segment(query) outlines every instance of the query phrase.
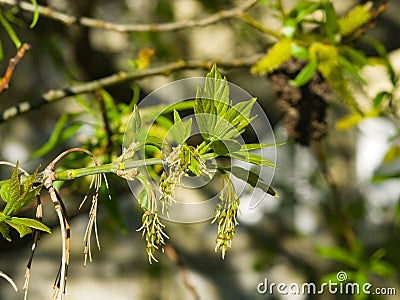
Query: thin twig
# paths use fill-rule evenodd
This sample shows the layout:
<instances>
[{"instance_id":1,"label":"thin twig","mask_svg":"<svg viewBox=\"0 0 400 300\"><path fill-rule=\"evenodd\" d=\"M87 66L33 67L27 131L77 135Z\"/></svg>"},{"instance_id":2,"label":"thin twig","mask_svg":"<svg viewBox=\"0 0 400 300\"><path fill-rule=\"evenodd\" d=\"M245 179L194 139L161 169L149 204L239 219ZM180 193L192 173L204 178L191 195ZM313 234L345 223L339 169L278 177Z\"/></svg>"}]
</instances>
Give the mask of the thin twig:
<instances>
[{"instance_id":1,"label":"thin twig","mask_svg":"<svg viewBox=\"0 0 400 300\"><path fill-rule=\"evenodd\" d=\"M38 242L40 238L40 230L35 229L33 232L33 241L31 249L31 254L26 267L25 278L24 287L23 285L23 290L25 294L24 296L24 300L27 300L27 296L29 287L30 276L31 272L31 268L33 259ZM37 221L41 222L42 220L43 213L41 200L39 195L37 196L36 217L35 215Z\"/></svg>"},{"instance_id":2,"label":"thin twig","mask_svg":"<svg viewBox=\"0 0 400 300\"><path fill-rule=\"evenodd\" d=\"M23 57L24 56L26 51L30 49L31 45L24 43L19 49L17 53L14 57L9 60L9 63L4 76L1 78L0 85L0 94L4 92L5 90L9 88L9 84L14 71L16 67L19 62Z\"/></svg>"},{"instance_id":3,"label":"thin twig","mask_svg":"<svg viewBox=\"0 0 400 300\"><path fill-rule=\"evenodd\" d=\"M7 161L0 161L0 165L5 165L10 166L14 168L18 165L15 164ZM20 172L21 171L25 176L30 176L28 172L26 170L19 166L18 168Z\"/></svg>"},{"instance_id":4,"label":"thin twig","mask_svg":"<svg viewBox=\"0 0 400 300\"><path fill-rule=\"evenodd\" d=\"M284 36L278 31L271 29L267 27L246 13L243 13L238 16L238 17L249 25L264 33L274 37L279 40L283 38Z\"/></svg>"},{"instance_id":5,"label":"thin twig","mask_svg":"<svg viewBox=\"0 0 400 300\"><path fill-rule=\"evenodd\" d=\"M18 289L15 283L8 275L1 271L0 272L0 277L2 277L7 280L14 289L17 293L18 291Z\"/></svg>"},{"instance_id":6,"label":"thin twig","mask_svg":"<svg viewBox=\"0 0 400 300\"><path fill-rule=\"evenodd\" d=\"M167 255L172 262L176 264L179 269L181 278L184 285L187 289L192 295L194 300L200 300L200 297L196 289L192 283L191 284L186 266L182 260L178 255L175 249L170 245L165 245L164 248Z\"/></svg>"},{"instance_id":7,"label":"thin twig","mask_svg":"<svg viewBox=\"0 0 400 300\"><path fill-rule=\"evenodd\" d=\"M157 67L131 72L119 72L115 74L82 84L62 89L47 91L38 98L28 101L21 102L0 112L0 124L25 113L38 108L48 103L51 103L72 96L93 92L97 90L107 88L122 83L145 78L152 76L159 75L167 76L176 71L192 69L199 69L210 70L214 62L221 68L244 68L250 67L256 63L261 58L262 54L256 54L252 56L234 59L226 61L214 60L216 61L199 61L195 60L191 61L186 61L182 60Z\"/></svg>"},{"instance_id":8,"label":"thin twig","mask_svg":"<svg viewBox=\"0 0 400 300\"><path fill-rule=\"evenodd\" d=\"M54 159L45 169L43 173L43 185L47 190L54 205L59 221L61 230L62 242L62 258L59 272L56 278L52 300L60 300L65 290L69 262L70 240L70 227L66 210L61 198L53 186L53 182L55 181L54 170L56 164L66 156L73 152L84 152L90 156L96 165L98 165L98 161L90 151L80 148L72 148L63 152Z\"/></svg>"},{"instance_id":9,"label":"thin twig","mask_svg":"<svg viewBox=\"0 0 400 300\"><path fill-rule=\"evenodd\" d=\"M119 32L158 32L173 31L193 28L198 27L203 27L220 22L220 21L236 17L243 12L249 9L256 4L259 0L248 0L241 5L228 10L222 10L202 19L196 20L189 20L156 24L119 24L97 19L86 17L78 17L66 14L55 10L50 7L38 5L37 8L39 15L52 19L67 25L77 24L84 27L101 29L106 30L111 30ZM29 2L13 0L0 0L0 5L8 5L17 6L22 10L34 13L36 6Z\"/></svg>"}]
</instances>

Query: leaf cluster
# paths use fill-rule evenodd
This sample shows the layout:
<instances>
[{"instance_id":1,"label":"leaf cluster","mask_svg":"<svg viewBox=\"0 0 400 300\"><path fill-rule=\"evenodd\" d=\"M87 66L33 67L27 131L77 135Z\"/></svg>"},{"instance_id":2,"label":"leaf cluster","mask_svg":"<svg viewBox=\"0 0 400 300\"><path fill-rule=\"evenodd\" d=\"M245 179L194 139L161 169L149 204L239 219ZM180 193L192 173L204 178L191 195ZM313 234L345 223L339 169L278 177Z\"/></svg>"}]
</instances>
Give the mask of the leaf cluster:
<instances>
[{"instance_id":1,"label":"leaf cluster","mask_svg":"<svg viewBox=\"0 0 400 300\"><path fill-rule=\"evenodd\" d=\"M363 28L372 22L371 6L368 4L356 6L345 15L340 18L331 0L309 1L297 1L290 11L282 16L282 26L281 31L284 37L273 46L252 68L252 74L263 75L271 73L278 69L281 64L292 57L307 61L306 65L290 84L296 87L304 86L310 81L316 72L320 73L338 97L342 101L354 112L361 113L358 105L352 94L348 82L351 79L362 84L367 83L359 73L360 68L371 63L363 52L357 49L352 42L360 37L364 32ZM307 28L313 28L312 32Z\"/></svg>"},{"instance_id":2,"label":"leaf cluster","mask_svg":"<svg viewBox=\"0 0 400 300\"><path fill-rule=\"evenodd\" d=\"M38 172L38 168L25 182L21 183L18 173L18 163L17 163L10 179L1 185L0 194L2 199L6 204L5 208L0 214L0 232L5 239L11 242L11 238L9 234L9 227L16 229L22 237L32 232L32 229L42 230L50 233L50 229L45 225L35 219L15 217L13 215L15 214L22 208L29 204L40 192L42 185L34 185L35 180Z\"/></svg>"}]
</instances>

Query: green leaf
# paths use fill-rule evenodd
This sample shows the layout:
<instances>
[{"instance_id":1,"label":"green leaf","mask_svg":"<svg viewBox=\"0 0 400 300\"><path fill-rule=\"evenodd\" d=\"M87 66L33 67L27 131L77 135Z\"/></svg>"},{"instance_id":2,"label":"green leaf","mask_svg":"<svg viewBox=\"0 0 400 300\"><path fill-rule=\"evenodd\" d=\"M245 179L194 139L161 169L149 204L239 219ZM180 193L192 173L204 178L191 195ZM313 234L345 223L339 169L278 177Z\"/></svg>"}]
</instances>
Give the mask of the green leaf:
<instances>
[{"instance_id":1,"label":"green leaf","mask_svg":"<svg viewBox=\"0 0 400 300\"><path fill-rule=\"evenodd\" d=\"M336 126L337 129L341 130L345 130L352 127L357 125L363 120L367 118L373 118L379 116L380 112L376 110L372 110L372 111L361 114L357 112L351 114L337 121Z\"/></svg>"},{"instance_id":2,"label":"green leaf","mask_svg":"<svg viewBox=\"0 0 400 300\"><path fill-rule=\"evenodd\" d=\"M163 147L164 143L164 139L160 137L152 135L147 135L145 144L147 145L151 145L156 147L160 149Z\"/></svg>"},{"instance_id":3,"label":"green leaf","mask_svg":"<svg viewBox=\"0 0 400 300\"><path fill-rule=\"evenodd\" d=\"M190 159L190 165L189 163L188 168L194 175L198 176L201 175L200 169L200 165L198 160L194 157L191 154Z\"/></svg>"},{"instance_id":4,"label":"green leaf","mask_svg":"<svg viewBox=\"0 0 400 300\"><path fill-rule=\"evenodd\" d=\"M7 202L7 204L3 211L4 215L10 216L13 212L13 208L15 204L15 202L17 202L20 195L20 190L21 188L18 173L18 167L19 163L17 162L16 166L14 169L8 185L6 184L4 189L3 191L4 184L2 187L2 197L5 202Z\"/></svg>"},{"instance_id":5,"label":"green leaf","mask_svg":"<svg viewBox=\"0 0 400 300\"><path fill-rule=\"evenodd\" d=\"M387 51L384 45L378 41L369 36L364 36L363 35L362 40L369 44L375 49L378 54L383 60L389 74L389 77L391 82L393 86L396 86L397 82L397 76L393 66L390 61Z\"/></svg>"},{"instance_id":6,"label":"green leaf","mask_svg":"<svg viewBox=\"0 0 400 300\"><path fill-rule=\"evenodd\" d=\"M11 220L13 224L21 225L22 226L26 226L30 228L40 230L49 233L51 233L51 229L44 224L35 219L27 218L12 217Z\"/></svg>"},{"instance_id":7,"label":"green leaf","mask_svg":"<svg viewBox=\"0 0 400 300\"><path fill-rule=\"evenodd\" d=\"M42 185L36 186L38 187L33 187L38 171L38 169L35 170L34 174L27 179L21 187L18 175L18 163L15 169L10 180L10 187L8 192L5 196L7 199L7 204L3 211L4 215L10 216L12 215L23 207L30 203L35 196L40 192Z\"/></svg>"},{"instance_id":8,"label":"green leaf","mask_svg":"<svg viewBox=\"0 0 400 300\"><path fill-rule=\"evenodd\" d=\"M9 228L4 221L1 221L0 224L0 233L2 234L3 238L4 238L10 242L12 241L12 240L9 234Z\"/></svg>"},{"instance_id":9,"label":"green leaf","mask_svg":"<svg viewBox=\"0 0 400 300\"><path fill-rule=\"evenodd\" d=\"M339 59L339 62L344 68L346 70L352 75L359 81L363 84L367 84L366 80L361 76L358 70L354 64L346 59L345 57L340 55L338 61Z\"/></svg>"},{"instance_id":10,"label":"green leaf","mask_svg":"<svg viewBox=\"0 0 400 300\"><path fill-rule=\"evenodd\" d=\"M190 136L192 128L192 119L190 118L185 125L181 119L178 112L174 109L174 123L173 125L170 129L170 133L177 144L183 144Z\"/></svg>"},{"instance_id":11,"label":"green leaf","mask_svg":"<svg viewBox=\"0 0 400 300\"><path fill-rule=\"evenodd\" d=\"M352 48L354 47L346 46L340 46L340 54L344 56L350 61L359 67L362 67L369 64L368 58L366 56L362 51Z\"/></svg>"},{"instance_id":12,"label":"green leaf","mask_svg":"<svg viewBox=\"0 0 400 300\"><path fill-rule=\"evenodd\" d=\"M294 43L291 44L292 52L293 57L303 60L309 60L310 55L309 54L308 50L306 47L300 46Z\"/></svg>"},{"instance_id":13,"label":"green leaf","mask_svg":"<svg viewBox=\"0 0 400 300\"><path fill-rule=\"evenodd\" d=\"M241 148L241 144L238 142L234 140L217 140L219 141L215 141L210 145L214 152L219 155L226 156L231 156L228 154L239 151Z\"/></svg>"},{"instance_id":14,"label":"green leaf","mask_svg":"<svg viewBox=\"0 0 400 300\"><path fill-rule=\"evenodd\" d=\"M239 152L234 152L229 155L233 158L237 159L254 164L261 166L274 167L275 167L275 165L272 161L267 158L261 156L246 152L242 151L237 151Z\"/></svg>"},{"instance_id":15,"label":"green leaf","mask_svg":"<svg viewBox=\"0 0 400 300\"><path fill-rule=\"evenodd\" d=\"M289 13L289 16L293 18L298 22L299 22L303 21L303 19L316 11L316 10L320 9L320 4L319 2L309 1L298 1L293 7Z\"/></svg>"},{"instance_id":16,"label":"green leaf","mask_svg":"<svg viewBox=\"0 0 400 300\"><path fill-rule=\"evenodd\" d=\"M250 170L247 170L243 168L236 166L232 166L229 168L224 168L224 170L226 170L230 171L233 175L239 179L240 179L251 185L252 187L261 189L262 190L266 193L271 195L279 199L279 195L269 186L263 182L259 175L259 172L256 173Z\"/></svg>"},{"instance_id":17,"label":"green leaf","mask_svg":"<svg viewBox=\"0 0 400 300\"><path fill-rule=\"evenodd\" d=\"M261 143L247 144L241 145L241 150L244 151L248 151L257 150L265 148L272 147L280 146L286 144L286 142L280 142L278 143Z\"/></svg>"},{"instance_id":18,"label":"green leaf","mask_svg":"<svg viewBox=\"0 0 400 300\"><path fill-rule=\"evenodd\" d=\"M39 14L37 0L31 0L31 1L34 6L34 13L32 23L30 24L30 28L34 28L37 23L39 19Z\"/></svg>"},{"instance_id":19,"label":"green leaf","mask_svg":"<svg viewBox=\"0 0 400 300\"><path fill-rule=\"evenodd\" d=\"M383 100L387 97L389 98L392 97L392 93L385 91L381 91L383 92L380 92L374 97L373 102L373 107L375 108L379 108Z\"/></svg>"},{"instance_id":20,"label":"green leaf","mask_svg":"<svg viewBox=\"0 0 400 300\"><path fill-rule=\"evenodd\" d=\"M394 161L395 160L400 157L400 145L394 145L389 148L389 149L386 153L384 157L384 162L386 163L390 163Z\"/></svg>"},{"instance_id":21,"label":"green leaf","mask_svg":"<svg viewBox=\"0 0 400 300\"><path fill-rule=\"evenodd\" d=\"M32 154L32 157L35 158L40 157L50 152L55 147L59 144L67 140L75 134L79 130L83 123L79 123L68 125L68 123L72 121L81 116L81 113L75 113L71 114L63 114L59 119L55 126L53 131L48 141L41 147Z\"/></svg>"},{"instance_id":22,"label":"green leaf","mask_svg":"<svg viewBox=\"0 0 400 300\"><path fill-rule=\"evenodd\" d=\"M198 87L194 106L194 112L202 135L207 141L220 135L221 126L224 125L224 129L226 125L220 123L224 121L222 118L226 113L230 104L229 95L229 88L227 80L220 75L216 68L215 63L212 69L208 75L207 73L204 90Z\"/></svg>"},{"instance_id":23,"label":"green leaf","mask_svg":"<svg viewBox=\"0 0 400 300\"><path fill-rule=\"evenodd\" d=\"M137 142L138 140L138 136L141 126L141 120L139 112L137 105L134 105L133 113L132 114L131 118L128 123L127 127L125 131L125 135L124 140L128 141L131 143ZM127 149L129 145L125 145Z\"/></svg>"},{"instance_id":24,"label":"green leaf","mask_svg":"<svg viewBox=\"0 0 400 300\"><path fill-rule=\"evenodd\" d=\"M23 224L19 224L14 222L14 220L7 220L6 223L10 226L17 230L19 233L21 238L26 235L32 232L32 230L27 226Z\"/></svg>"},{"instance_id":25,"label":"green leaf","mask_svg":"<svg viewBox=\"0 0 400 300\"><path fill-rule=\"evenodd\" d=\"M343 263L347 266L358 268L360 264L359 260L346 250L342 248L336 247L319 247L317 250L323 257L335 260L335 261Z\"/></svg>"},{"instance_id":26,"label":"green leaf","mask_svg":"<svg viewBox=\"0 0 400 300\"><path fill-rule=\"evenodd\" d=\"M291 85L296 87L300 87L308 83L312 78L314 74L317 69L318 64L317 59L313 58L308 62L308 63L296 77L294 80L290 80Z\"/></svg>"},{"instance_id":27,"label":"green leaf","mask_svg":"<svg viewBox=\"0 0 400 300\"><path fill-rule=\"evenodd\" d=\"M331 1L327 1L324 8L325 10L325 30L328 37L332 45L336 44L335 40L335 36L339 29L338 24L337 14L336 13L332 2Z\"/></svg>"},{"instance_id":28,"label":"green leaf","mask_svg":"<svg viewBox=\"0 0 400 300\"><path fill-rule=\"evenodd\" d=\"M0 23L4 28L9 36L13 42L16 48L18 49L21 47L21 43L22 44L14 30L6 18L2 10L0 8Z\"/></svg>"}]
</instances>

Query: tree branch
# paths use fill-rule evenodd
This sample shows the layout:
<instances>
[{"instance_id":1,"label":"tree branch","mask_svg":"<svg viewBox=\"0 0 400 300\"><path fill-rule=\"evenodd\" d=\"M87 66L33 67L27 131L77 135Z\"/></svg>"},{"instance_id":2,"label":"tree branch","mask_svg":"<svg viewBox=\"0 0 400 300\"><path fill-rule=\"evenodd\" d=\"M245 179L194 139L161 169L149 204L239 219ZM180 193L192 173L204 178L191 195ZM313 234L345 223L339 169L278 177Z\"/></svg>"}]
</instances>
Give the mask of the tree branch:
<instances>
[{"instance_id":1,"label":"tree branch","mask_svg":"<svg viewBox=\"0 0 400 300\"><path fill-rule=\"evenodd\" d=\"M9 63L4 76L5 77L1 78L0 85L0 94L4 92L5 90L9 88L9 83L11 79L13 73L16 67L19 62L23 57L24 56L26 51L30 49L30 45L25 43L19 49L17 53L14 57L9 60Z\"/></svg>"},{"instance_id":2,"label":"tree branch","mask_svg":"<svg viewBox=\"0 0 400 300\"><path fill-rule=\"evenodd\" d=\"M237 17L242 13L246 11L256 4L259 0L247 0L243 4L228 10L222 10L202 19L196 20L189 20L165 23L161 24L119 24L93 18L72 16L55 10L50 7L38 5L37 8L40 15L57 21L67 25L77 24L78 25L90 28L94 28L107 30L111 30L119 32L158 32L173 31L207 26L219 22L223 20ZM31 12L35 12L35 6L29 2L14 0L0 0L0 6L9 5L16 6L25 11Z\"/></svg>"},{"instance_id":3,"label":"tree branch","mask_svg":"<svg viewBox=\"0 0 400 300\"><path fill-rule=\"evenodd\" d=\"M180 70L199 69L210 70L214 62L221 68L239 68L250 67L260 59L262 55L257 54L250 57L239 58L226 61L185 61L182 60L171 63L165 65L144 70L138 70L131 72L120 72L103 78L78 85L61 89L47 91L38 98L28 101L21 102L0 112L0 124L18 116L40 107L48 103L51 103L69 97L91 92L110 87L114 85L144 78L157 75L162 75L167 76L172 73Z\"/></svg>"}]
</instances>

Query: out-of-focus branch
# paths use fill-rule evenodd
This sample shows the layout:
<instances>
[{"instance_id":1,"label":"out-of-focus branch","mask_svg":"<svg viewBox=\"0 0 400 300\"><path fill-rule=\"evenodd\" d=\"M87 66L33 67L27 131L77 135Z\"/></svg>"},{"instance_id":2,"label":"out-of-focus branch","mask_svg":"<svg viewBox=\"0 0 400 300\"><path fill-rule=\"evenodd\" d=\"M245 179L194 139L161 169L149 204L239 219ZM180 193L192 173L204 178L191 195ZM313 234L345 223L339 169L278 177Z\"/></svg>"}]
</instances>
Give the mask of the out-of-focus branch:
<instances>
[{"instance_id":1,"label":"out-of-focus branch","mask_svg":"<svg viewBox=\"0 0 400 300\"><path fill-rule=\"evenodd\" d=\"M170 245L166 245L164 248L165 251L170 260L179 268L181 278L184 285L187 289L192 295L195 300L200 300L200 297L195 287L190 280L189 277L188 271L186 266L174 248Z\"/></svg>"},{"instance_id":2,"label":"out-of-focus branch","mask_svg":"<svg viewBox=\"0 0 400 300\"><path fill-rule=\"evenodd\" d=\"M23 57L24 56L26 51L30 49L30 45L28 44L23 44L19 49L17 53L14 57L9 60L9 63L4 76L0 80L0 94L4 92L7 88L8 89L11 78L16 67L19 62Z\"/></svg>"},{"instance_id":3,"label":"out-of-focus branch","mask_svg":"<svg viewBox=\"0 0 400 300\"><path fill-rule=\"evenodd\" d=\"M228 10L222 10L202 19L196 20L189 20L165 23L161 24L118 24L97 19L85 17L78 17L66 14L55 10L47 6L37 6L38 13L43 17L46 17L60 22L67 25L77 24L85 27L103 29L108 30L112 30L120 32L159 32L172 31L207 26L221 21L226 19L235 18L255 5L259 0L246 0L243 4ZM35 6L29 2L14 0L0 0L0 6L9 5L16 6L25 11L34 12L35 10Z\"/></svg>"},{"instance_id":4,"label":"out-of-focus branch","mask_svg":"<svg viewBox=\"0 0 400 300\"><path fill-rule=\"evenodd\" d=\"M256 54L256 55L224 61L199 61L195 60L191 61L186 61L182 60L157 67L130 72L120 72L103 78L78 85L56 90L50 90L41 95L39 98L28 101L21 102L0 112L0 123L4 122L49 103L64 99L68 97L92 92L118 84L157 75L162 75L167 76L173 72L190 69L199 69L210 70L214 62L221 68L241 68L250 67L261 58L262 54Z\"/></svg>"}]
</instances>

